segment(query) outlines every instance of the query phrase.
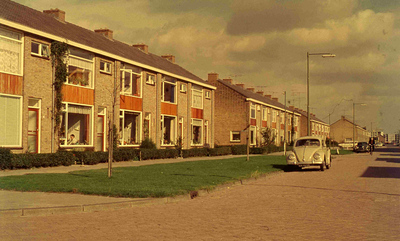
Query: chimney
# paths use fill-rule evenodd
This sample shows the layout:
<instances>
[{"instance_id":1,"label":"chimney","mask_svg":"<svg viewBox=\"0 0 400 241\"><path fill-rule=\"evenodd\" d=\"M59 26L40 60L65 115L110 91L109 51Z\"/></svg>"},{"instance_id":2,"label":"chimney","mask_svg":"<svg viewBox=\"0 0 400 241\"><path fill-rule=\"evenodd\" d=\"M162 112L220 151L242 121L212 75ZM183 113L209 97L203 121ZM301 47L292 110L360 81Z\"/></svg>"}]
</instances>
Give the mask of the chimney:
<instances>
[{"instance_id":1,"label":"chimney","mask_svg":"<svg viewBox=\"0 0 400 241\"><path fill-rule=\"evenodd\" d=\"M98 29L94 30L94 32L102 35L106 37L111 40L113 39L113 31L107 28L103 28L105 29Z\"/></svg>"},{"instance_id":2,"label":"chimney","mask_svg":"<svg viewBox=\"0 0 400 241\"><path fill-rule=\"evenodd\" d=\"M140 44L136 44L132 45L132 46L137 48L146 53L147 55L148 53L148 45L147 45L143 43L138 43Z\"/></svg>"},{"instance_id":3,"label":"chimney","mask_svg":"<svg viewBox=\"0 0 400 241\"><path fill-rule=\"evenodd\" d=\"M265 95L266 98L272 99L272 96L270 95Z\"/></svg>"},{"instance_id":4,"label":"chimney","mask_svg":"<svg viewBox=\"0 0 400 241\"><path fill-rule=\"evenodd\" d=\"M253 88L247 88L247 90L254 92L255 89Z\"/></svg>"},{"instance_id":5,"label":"chimney","mask_svg":"<svg viewBox=\"0 0 400 241\"><path fill-rule=\"evenodd\" d=\"M291 110L295 110L295 107L293 106L289 106L290 111Z\"/></svg>"},{"instance_id":6,"label":"chimney","mask_svg":"<svg viewBox=\"0 0 400 241\"><path fill-rule=\"evenodd\" d=\"M166 54L168 55L162 55L161 57L168 60L173 63L175 63L175 56L170 54Z\"/></svg>"},{"instance_id":7,"label":"chimney","mask_svg":"<svg viewBox=\"0 0 400 241\"><path fill-rule=\"evenodd\" d=\"M231 84L232 84L232 79L223 79L223 81L227 82Z\"/></svg>"},{"instance_id":8,"label":"chimney","mask_svg":"<svg viewBox=\"0 0 400 241\"><path fill-rule=\"evenodd\" d=\"M236 84L236 86L241 87L243 90L245 85L243 84Z\"/></svg>"},{"instance_id":9,"label":"chimney","mask_svg":"<svg viewBox=\"0 0 400 241\"><path fill-rule=\"evenodd\" d=\"M264 94L264 92L262 91L257 91L256 93L261 95L262 97Z\"/></svg>"},{"instance_id":10,"label":"chimney","mask_svg":"<svg viewBox=\"0 0 400 241\"><path fill-rule=\"evenodd\" d=\"M218 73L209 73L208 76L208 82L209 82L215 86L216 86L216 83L219 78L219 77Z\"/></svg>"},{"instance_id":11,"label":"chimney","mask_svg":"<svg viewBox=\"0 0 400 241\"><path fill-rule=\"evenodd\" d=\"M43 9L43 13L47 14L48 15L52 16L60 21L65 23L65 11L59 10L57 7L56 9L44 10Z\"/></svg>"},{"instance_id":12,"label":"chimney","mask_svg":"<svg viewBox=\"0 0 400 241\"><path fill-rule=\"evenodd\" d=\"M278 98L277 97L274 97L271 99L275 101L278 102Z\"/></svg>"}]
</instances>

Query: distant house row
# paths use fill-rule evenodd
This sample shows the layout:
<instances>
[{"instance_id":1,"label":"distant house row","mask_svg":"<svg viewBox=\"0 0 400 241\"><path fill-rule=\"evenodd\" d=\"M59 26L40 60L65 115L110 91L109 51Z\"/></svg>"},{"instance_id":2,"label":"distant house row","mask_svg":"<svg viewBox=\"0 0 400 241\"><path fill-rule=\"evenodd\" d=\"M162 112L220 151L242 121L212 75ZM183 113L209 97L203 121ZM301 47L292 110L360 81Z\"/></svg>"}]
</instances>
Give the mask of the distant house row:
<instances>
[{"instance_id":1,"label":"distant house row","mask_svg":"<svg viewBox=\"0 0 400 241\"><path fill-rule=\"evenodd\" d=\"M245 89L243 84L232 84L232 80L220 80L217 73L210 73L207 80L203 80L177 64L173 55L158 56L149 52L149 47L144 44L128 45L113 38L113 31L109 29L88 30L65 21L66 13L58 9L47 10L40 12L8 0L0 0L0 147L10 148L17 153L27 152L38 153L54 152L59 149L83 148L98 151L106 151L109 133L112 128L109 124L112 119L116 127L118 146L122 148L137 148L144 139L149 138L156 143L157 148L173 148L181 139L183 148L187 149L205 146L245 144L248 134L251 145L258 146L262 143L261 131L269 127L277 137L274 144L281 145L284 139L285 115L286 119L287 142L306 134L306 112L292 107L285 108L278 100L253 89ZM61 125L60 135L55 134L54 127L55 95L53 85L55 74L50 55L50 51L53 41L63 42L68 44L67 65L67 79L62 88ZM312 115L312 125L313 135L329 136L329 126Z\"/></svg>"}]
</instances>

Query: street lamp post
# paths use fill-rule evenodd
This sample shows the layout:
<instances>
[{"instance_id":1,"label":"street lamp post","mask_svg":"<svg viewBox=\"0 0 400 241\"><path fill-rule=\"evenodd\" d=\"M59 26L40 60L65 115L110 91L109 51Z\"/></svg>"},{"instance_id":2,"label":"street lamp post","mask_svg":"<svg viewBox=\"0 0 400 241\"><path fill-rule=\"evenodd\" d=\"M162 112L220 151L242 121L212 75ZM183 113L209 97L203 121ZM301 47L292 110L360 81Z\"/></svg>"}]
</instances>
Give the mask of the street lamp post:
<instances>
[{"instance_id":1,"label":"street lamp post","mask_svg":"<svg viewBox=\"0 0 400 241\"><path fill-rule=\"evenodd\" d=\"M283 92L285 97L284 99L285 103L285 112L284 116L285 120L284 125L284 154L286 157L286 141L287 137L286 139L287 127L287 117L286 102L286 91Z\"/></svg>"},{"instance_id":2,"label":"street lamp post","mask_svg":"<svg viewBox=\"0 0 400 241\"><path fill-rule=\"evenodd\" d=\"M311 134L311 126L310 122L311 122L310 116L309 103L309 56L312 55L320 55L324 58L329 57L333 57L337 56L335 54L327 53L311 53L307 52L307 135L310 136Z\"/></svg>"},{"instance_id":3,"label":"street lamp post","mask_svg":"<svg viewBox=\"0 0 400 241\"><path fill-rule=\"evenodd\" d=\"M355 105L358 104L364 106L367 104L363 103L354 103L353 101L353 151L355 148Z\"/></svg>"}]
</instances>

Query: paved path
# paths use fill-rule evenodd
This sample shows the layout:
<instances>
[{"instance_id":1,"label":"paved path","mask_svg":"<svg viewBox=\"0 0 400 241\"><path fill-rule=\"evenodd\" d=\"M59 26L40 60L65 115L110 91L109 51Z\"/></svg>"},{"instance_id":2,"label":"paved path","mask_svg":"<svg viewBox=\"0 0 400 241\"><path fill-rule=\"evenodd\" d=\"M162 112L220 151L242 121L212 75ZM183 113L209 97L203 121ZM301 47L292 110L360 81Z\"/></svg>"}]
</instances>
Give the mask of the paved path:
<instances>
[{"instance_id":1,"label":"paved path","mask_svg":"<svg viewBox=\"0 0 400 241\"><path fill-rule=\"evenodd\" d=\"M348 155L334 160L332 169L322 172L310 169L297 172L275 174L259 180L246 182L242 185L226 186L212 193L193 199L160 205L144 206L127 209L108 211L55 215L39 217L16 217L0 218L0 225L3 231L0 235L0 240L400 240L400 153L386 152L374 152L372 157L367 154Z\"/></svg>"}]
</instances>

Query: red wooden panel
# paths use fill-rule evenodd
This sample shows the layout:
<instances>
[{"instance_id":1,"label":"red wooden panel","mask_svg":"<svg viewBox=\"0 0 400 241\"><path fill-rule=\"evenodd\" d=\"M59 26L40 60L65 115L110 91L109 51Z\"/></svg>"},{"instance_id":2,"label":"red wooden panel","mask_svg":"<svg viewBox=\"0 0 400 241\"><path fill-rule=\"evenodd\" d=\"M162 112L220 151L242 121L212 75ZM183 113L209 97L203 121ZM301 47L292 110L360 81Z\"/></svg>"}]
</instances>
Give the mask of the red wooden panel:
<instances>
[{"instance_id":1,"label":"red wooden panel","mask_svg":"<svg viewBox=\"0 0 400 241\"><path fill-rule=\"evenodd\" d=\"M286 125L282 124L281 125L281 129L284 130L284 126Z\"/></svg>"},{"instance_id":2,"label":"red wooden panel","mask_svg":"<svg viewBox=\"0 0 400 241\"><path fill-rule=\"evenodd\" d=\"M194 118L199 119L203 119L203 110L201 109L191 108L191 117Z\"/></svg>"},{"instance_id":3,"label":"red wooden panel","mask_svg":"<svg viewBox=\"0 0 400 241\"><path fill-rule=\"evenodd\" d=\"M176 116L177 116L177 105L175 104L166 103L162 102L161 105L161 114Z\"/></svg>"},{"instance_id":4,"label":"red wooden panel","mask_svg":"<svg viewBox=\"0 0 400 241\"><path fill-rule=\"evenodd\" d=\"M277 123L273 122L271 127L274 128L276 128L276 124Z\"/></svg>"},{"instance_id":5,"label":"red wooden panel","mask_svg":"<svg viewBox=\"0 0 400 241\"><path fill-rule=\"evenodd\" d=\"M12 75L10 74L0 73L0 93L10 94L17 95L22 95L22 77L20 76Z\"/></svg>"},{"instance_id":6,"label":"red wooden panel","mask_svg":"<svg viewBox=\"0 0 400 241\"><path fill-rule=\"evenodd\" d=\"M267 127L267 121L262 121L262 127Z\"/></svg>"},{"instance_id":7,"label":"red wooden panel","mask_svg":"<svg viewBox=\"0 0 400 241\"><path fill-rule=\"evenodd\" d=\"M63 85L62 93L63 95L63 101L77 103L90 105L94 105L94 91L93 89L83 88L75 86L69 85Z\"/></svg>"},{"instance_id":8,"label":"red wooden panel","mask_svg":"<svg viewBox=\"0 0 400 241\"><path fill-rule=\"evenodd\" d=\"M252 126L256 126L257 122L256 119L252 119L251 118L250 123Z\"/></svg>"},{"instance_id":9,"label":"red wooden panel","mask_svg":"<svg viewBox=\"0 0 400 241\"><path fill-rule=\"evenodd\" d=\"M142 111L142 100L141 98L137 98L130 96L121 95L120 98L120 108L122 109L138 111Z\"/></svg>"}]
</instances>

